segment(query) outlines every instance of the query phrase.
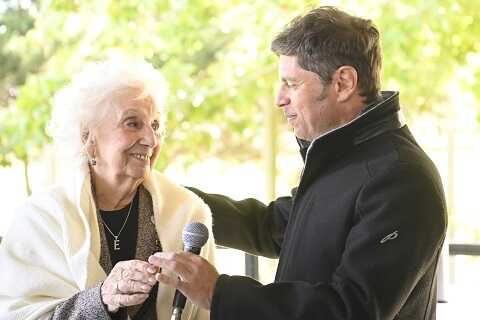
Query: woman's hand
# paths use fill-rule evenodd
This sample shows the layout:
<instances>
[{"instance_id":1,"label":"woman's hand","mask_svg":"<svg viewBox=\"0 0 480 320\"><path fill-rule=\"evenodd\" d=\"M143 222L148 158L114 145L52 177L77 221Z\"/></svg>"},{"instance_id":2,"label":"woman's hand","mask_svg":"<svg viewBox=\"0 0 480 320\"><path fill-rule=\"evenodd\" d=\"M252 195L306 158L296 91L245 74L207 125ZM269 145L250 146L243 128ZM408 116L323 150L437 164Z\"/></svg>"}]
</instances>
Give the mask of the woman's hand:
<instances>
[{"instance_id":1,"label":"woman's hand","mask_svg":"<svg viewBox=\"0 0 480 320\"><path fill-rule=\"evenodd\" d=\"M155 274L158 270L148 263L140 260L130 260L128 261L122 261L117 263L101 286L101 293L102 301L107 307L109 312L116 312L121 307L137 305L143 303L147 298L152 288L156 283Z\"/></svg>"}]
</instances>

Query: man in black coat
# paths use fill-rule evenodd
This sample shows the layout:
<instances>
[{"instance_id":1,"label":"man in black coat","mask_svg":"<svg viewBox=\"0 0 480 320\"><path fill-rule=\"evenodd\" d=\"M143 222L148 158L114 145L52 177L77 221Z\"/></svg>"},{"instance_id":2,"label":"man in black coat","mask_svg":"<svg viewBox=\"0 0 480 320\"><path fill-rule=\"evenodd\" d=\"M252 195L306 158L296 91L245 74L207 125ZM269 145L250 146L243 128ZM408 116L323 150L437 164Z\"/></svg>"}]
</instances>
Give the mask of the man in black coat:
<instances>
[{"instance_id":1,"label":"man in black coat","mask_svg":"<svg viewBox=\"0 0 480 320\"><path fill-rule=\"evenodd\" d=\"M294 129L305 165L299 184L290 197L279 198L267 206L253 199L235 201L224 196L207 194L192 188L212 208L214 235L218 244L269 257L280 257L275 283L264 285L248 277L220 275L204 260L187 253L159 253L150 258L151 263L178 274L181 280L157 274L158 281L178 287L194 303L211 310L211 319L235 320L254 319L379 319L435 319L436 295L436 268L441 247L445 238L447 219L443 189L436 168L414 139L401 117L398 92L380 92L381 51L379 45L379 33L371 21L352 16L331 7L321 7L293 20L272 42L272 49L279 57L279 71L282 83L276 101L277 106L282 108L289 123Z\"/></svg>"}]
</instances>

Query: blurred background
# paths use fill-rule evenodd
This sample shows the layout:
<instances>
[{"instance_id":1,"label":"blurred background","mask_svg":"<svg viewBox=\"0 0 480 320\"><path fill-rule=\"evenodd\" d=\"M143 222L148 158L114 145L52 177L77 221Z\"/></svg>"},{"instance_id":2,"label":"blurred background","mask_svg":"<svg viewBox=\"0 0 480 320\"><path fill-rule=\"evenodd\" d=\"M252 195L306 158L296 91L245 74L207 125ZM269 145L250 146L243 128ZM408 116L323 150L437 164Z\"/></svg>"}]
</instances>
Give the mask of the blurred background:
<instances>
[{"instance_id":1,"label":"blurred background","mask_svg":"<svg viewBox=\"0 0 480 320\"><path fill-rule=\"evenodd\" d=\"M266 201L288 193L297 184L302 166L293 134L272 102L278 84L276 58L269 50L271 38L292 18L317 5L335 5L351 13L373 19L381 31L383 51L383 90L400 90L401 102L408 124L422 146L435 162L441 173L448 201L449 217L448 243L445 247L440 274L440 299L449 302L439 304L438 319L474 319L475 288L480 284L480 204L477 198L478 192L480 148L479 114L480 106L480 0L377 0L311 1L287 0L49 0L0 0L0 196L1 200L0 237L7 231L16 205L32 193L56 182L64 166L45 131L54 93L88 62L123 54L144 57L162 72L170 84L168 129L157 168L181 184L195 186L206 191L223 193L235 198L254 197ZM220 249L220 271L231 274L247 274L267 283L273 280L276 261L262 258L257 260L235 250Z\"/></svg>"}]
</instances>

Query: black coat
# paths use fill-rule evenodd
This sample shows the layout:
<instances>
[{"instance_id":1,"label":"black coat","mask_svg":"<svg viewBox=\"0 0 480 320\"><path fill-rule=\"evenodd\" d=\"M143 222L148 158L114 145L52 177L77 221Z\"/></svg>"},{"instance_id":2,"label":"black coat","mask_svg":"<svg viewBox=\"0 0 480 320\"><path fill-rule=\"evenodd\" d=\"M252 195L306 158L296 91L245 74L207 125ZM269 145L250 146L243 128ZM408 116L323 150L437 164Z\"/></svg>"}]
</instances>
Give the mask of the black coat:
<instances>
[{"instance_id":1,"label":"black coat","mask_svg":"<svg viewBox=\"0 0 480 320\"><path fill-rule=\"evenodd\" d=\"M399 118L398 93L384 92L382 101L350 123L315 140L308 151L302 150L305 166L298 188L288 197L279 198L266 206L253 199L234 201L221 195L211 195L195 190L211 207L213 214L213 231L218 244L270 257L280 256L275 284L263 285L247 277L221 275L216 285L211 308L211 320L282 319L382 319L435 319L436 295L436 266L446 232L447 218L443 189L437 170Z\"/></svg>"}]
</instances>

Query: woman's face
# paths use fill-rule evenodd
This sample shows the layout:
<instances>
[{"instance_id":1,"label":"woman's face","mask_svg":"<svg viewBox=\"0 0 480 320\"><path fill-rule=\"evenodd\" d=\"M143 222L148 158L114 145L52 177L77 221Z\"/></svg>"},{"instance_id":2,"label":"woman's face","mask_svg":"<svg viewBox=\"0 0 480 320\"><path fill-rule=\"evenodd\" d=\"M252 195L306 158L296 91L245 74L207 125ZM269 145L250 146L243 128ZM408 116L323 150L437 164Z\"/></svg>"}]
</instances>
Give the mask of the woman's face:
<instances>
[{"instance_id":1,"label":"woman's face","mask_svg":"<svg viewBox=\"0 0 480 320\"><path fill-rule=\"evenodd\" d=\"M153 168L159 152L159 115L156 111L151 99L137 99L138 90L130 89L118 93L112 100L111 110L94 130L94 146L97 163L93 168L97 174L107 179L113 179L117 181L124 178L145 179Z\"/></svg>"}]
</instances>

